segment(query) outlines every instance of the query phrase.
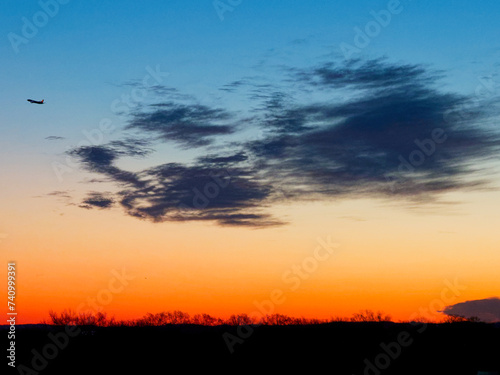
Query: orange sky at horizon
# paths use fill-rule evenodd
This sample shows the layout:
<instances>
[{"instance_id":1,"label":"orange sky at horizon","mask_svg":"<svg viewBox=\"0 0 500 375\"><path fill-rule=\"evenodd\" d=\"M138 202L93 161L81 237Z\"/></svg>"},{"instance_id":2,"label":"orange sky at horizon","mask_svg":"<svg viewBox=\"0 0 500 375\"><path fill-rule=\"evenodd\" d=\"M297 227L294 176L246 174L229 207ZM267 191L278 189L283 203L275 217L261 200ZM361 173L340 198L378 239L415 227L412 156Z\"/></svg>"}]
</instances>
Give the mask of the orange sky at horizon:
<instances>
[{"instance_id":1,"label":"orange sky at horizon","mask_svg":"<svg viewBox=\"0 0 500 375\"><path fill-rule=\"evenodd\" d=\"M268 312L300 317L324 319L346 317L365 309L384 312L396 320L408 320L423 309L434 310L463 301L496 296L500 287L495 262L499 241L494 234L494 207L488 204L488 197L497 193L467 195L466 202L434 212L418 213L402 206L387 206L383 202L363 199L339 202L313 202L273 208L291 223L280 227L261 229L222 227L205 223L151 223L124 216L118 208L112 211L82 210L75 206L61 206L61 212L52 210L50 198L34 198L25 204L33 210L28 220L25 215L13 215L3 231L8 234L0 243L4 260L4 276L7 261L16 261L18 324L37 323L48 318L48 311L100 309L118 319L137 319L150 312L181 310L190 314L205 313L224 318L232 314ZM339 243L330 254L318 248L318 239ZM456 293L447 292L450 283L464 286ZM134 277L122 284L116 273ZM278 289L281 294L277 303L269 302ZM431 313L427 318L443 318L443 314Z\"/></svg>"}]
</instances>

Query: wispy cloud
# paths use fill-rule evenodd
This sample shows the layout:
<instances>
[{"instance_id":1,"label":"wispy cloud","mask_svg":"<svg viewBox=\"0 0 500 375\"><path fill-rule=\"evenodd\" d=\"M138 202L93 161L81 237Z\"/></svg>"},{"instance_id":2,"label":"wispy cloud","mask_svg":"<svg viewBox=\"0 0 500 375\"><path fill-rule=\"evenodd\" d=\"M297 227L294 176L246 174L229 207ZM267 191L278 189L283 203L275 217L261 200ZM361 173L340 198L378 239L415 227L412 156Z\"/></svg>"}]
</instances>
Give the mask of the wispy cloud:
<instances>
[{"instance_id":1,"label":"wispy cloud","mask_svg":"<svg viewBox=\"0 0 500 375\"><path fill-rule=\"evenodd\" d=\"M84 199L80 207L88 209L93 208L107 209L113 207L114 201L108 193L93 192L88 195L86 199Z\"/></svg>"},{"instance_id":2,"label":"wispy cloud","mask_svg":"<svg viewBox=\"0 0 500 375\"><path fill-rule=\"evenodd\" d=\"M46 140L55 141L60 140L64 140L65 138L66 137L58 136L49 136L45 138Z\"/></svg>"},{"instance_id":3,"label":"wispy cloud","mask_svg":"<svg viewBox=\"0 0 500 375\"><path fill-rule=\"evenodd\" d=\"M153 105L154 110L149 112L142 111L131 114L132 118L127 128L155 135L163 141L176 143L186 148L205 146L211 144L216 137L232 134L235 130L234 119L232 115L226 110L217 108L211 108L207 106L198 104L184 104L170 102Z\"/></svg>"},{"instance_id":4,"label":"wispy cloud","mask_svg":"<svg viewBox=\"0 0 500 375\"><path fill-rule=\"evenodd\" d=\"M222 87L228 96L246 91L248 97L248 113L242 114L230 109L199 104L191 100L179 102L167 95L166 100L140 109L131 110L126 130L141 135L99 146L84 146L71 151L88 171L97 173L115 183L123 189L115 194L114 200L122 206L127 214L156 222L202 220L215 222L221 225L264 226L283 224L282 220L267 213L273 203L283 200L337 199L358 197L401 199L414 203L437 202L443 193L487 186L490 180L484 178L485 162L497 158L500 147L500 135L486 126L497 113L497 108L485 102L478 105L471 96L444 91L440 85L442 74L419 64L397 64L378 59L342 61L306 68L285 68L280 84L263 83L261 78L245 77ZM126 171L116 166L119 159L125 157L147 157L155 143L166 143L184 149L196 150L206 155L184 163L173 163L167 159L163 164L136 172ZM259 131L261 136L253 141L239 137L245 130ZM460 116L449 115L459 108Z\"/></svg>"},{"instance_id":5,"label":"wispy cloud","mask_svg":"<svg viewBox=\"0 0 500 375\"><path fill-rule=\"evenodd\" d=\"M436 74L418 66L397 66L377 60L366 62L349 63L340 67L330 64L317 68L292 72L299 80L326 92L348 89L346 100L340 103L327 101L273 108L279 114L270 122L272 133L248 146L260 158L270 174L288 182L287 186L296 186L299 182L305 186L304 193L332 196L349 195L365 195L374 196L399 194L411 199L434 199L439 193L476 186L485 182L473 178L473 169L481 168L480 163L496 154L500 145L498 133L494 134L476 125L489 116L487 108L475 108L466 121L447 121L445 114L459 106L466 106L470 99L462 95L441 92L437 87ZM399 190L392 189L390 182L395 179L405 184Z\"/></svg>"},{"instance_id":6,"label":"wispy cloud","mask_svg":"<svg viewBox=\"0 0 500 375\"><path fill-rule=\"evenodd\" d=\"M77 158L88 171L99 173L109 178L112 182L116 182L125 185L132 185L141 189L145 184L136 173L123 170L114 165L115 161L120 157L143 157L147 155L151 152L150 143L142 139L134 139L128 138L124 140L112 141L106 145L96 146L84 146L73 149L69 151L70 155Z\"/></svg>"},{"instance_id":7,"label":"wispy cloud","mask_svg":"<svg viewBox=\"0 0 500 375\"><path fill-rule=\"evenodd\" d=\"M64 198L71 198L71 196L70 191L54 191L47 194L48 196L52 196Z\"/></svg>"},{"instance_id":8,"label":"wispy cloud","mask_svg":"<svg viewBox=\"0 0 500 375\"><path fill-rule=\"evenodd\" d=\"M228 166L232 162L228 159L214 161L203 159L200 163L188 166L180 164L170 163L149 169L142 172L143 176L148 179L149 183L141 189L128 189L118 193L121 197L121 203L129 215L158 222L165 221L189 221L193 220L214 221L222 225L232 225L259 226L275 225L281 222L268 215L260 212L265 201L272 191L270 187L258 179L252 170Z\"/></svg>"}]
</instances>

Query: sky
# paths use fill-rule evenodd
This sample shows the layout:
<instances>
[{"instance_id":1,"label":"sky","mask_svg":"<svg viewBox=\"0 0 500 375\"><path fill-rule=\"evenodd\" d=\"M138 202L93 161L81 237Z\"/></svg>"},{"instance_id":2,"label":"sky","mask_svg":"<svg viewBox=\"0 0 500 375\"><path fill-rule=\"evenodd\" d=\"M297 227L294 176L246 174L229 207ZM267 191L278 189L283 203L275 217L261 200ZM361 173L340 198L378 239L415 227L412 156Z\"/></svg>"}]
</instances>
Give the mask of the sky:
<instances>
[{"instance_id":1,"label":"sky","mask_svg":"<svg viewBox=\"0 0 500 375\"><path fill-rule=\"evenodd\" d=\"M498 27L499 3L492 1L307 1L221 0L122 2L58 0L24 1L6 0L0 6L0 79L2 83L0 121L0 250L5 281L8 262L16 262L16 305L19 323L36 323L48 318L49 310L103 311L120 319L134 319L149 313L175 310L219 316L276 313L322 319L351 315L363 309L380 310L401 321L415 318L442 319L442 312L480 315L486 320L500 320L497 298L500 294L498 216L500 201L498 160L500 145L498 97L500 93ZM27 99L44 100L44 105L27 103Z\"/></svg>"}]
</instances>

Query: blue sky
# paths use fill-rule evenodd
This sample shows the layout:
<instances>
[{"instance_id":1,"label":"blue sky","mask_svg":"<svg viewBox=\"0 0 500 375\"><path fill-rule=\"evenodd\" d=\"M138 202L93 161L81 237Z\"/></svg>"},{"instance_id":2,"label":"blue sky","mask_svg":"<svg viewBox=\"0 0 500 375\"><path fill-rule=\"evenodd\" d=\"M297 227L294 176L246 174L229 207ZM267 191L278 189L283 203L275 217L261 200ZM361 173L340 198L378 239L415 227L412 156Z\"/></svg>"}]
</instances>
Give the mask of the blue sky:
<instances>
[{"instance_id":1,"label":"blue sky","mask_svg":"<svg viewBox=\"0 0 500 375\"><path fill-rule=\"evenodd\" d=\"M310 60L327 53L339 53L339 43L352 43L355 26L362 28L372 19L371 11L377 12L387 8L388 1L360 1L356 2L322 1L243 1L231 11L225 12L223 22L219 18L212 1L154 1L141 4L131 1L122 1L118 8L115 2L70 2L60 6L58 13L25 45L20 45L18 54L13 53L7 34L13 32L21 36L22 16L31 20L41 8L37 1L7 1L2 4L2 64L9 73L10 83L30 82L32 86L42 85L57 89L80 89L83 93L96 85L114 82L118 83L141 76L145 66L159 63L171 70L173 83L213 79L220 81L240 75L238 69L244 70L269 54L270 50L294 55L295 59ZM486 70L499 54L494 38L498 29L496 16L499 10L498 3L491 1L478 2L464 1L455 2L401 1L402 12L393 16L391 21L363 52L370 56L388 55L393 59L434 64L443 67L474 71L473 62L478 61ZM304 41L301 48L297 48L296 41Z\"/></svg>"},{"instance_id":2,"label":"blue sky","mask_svg":"<svg viewBox=\"0 0 500 375\"><path fill-rule=\"evenodd\" d=\"M367 59L387 58L390 63L420 65L443 71L445 75L439 83L441 89L472 96L481 83L481 77L488 77L489 84L497 84L499 47L495 37L498 33L497 17L500 5L493 1L462 1L448 2L396 0L343 2L339 1L206 1L151 1L143 3L122 0L119 5L110 1L66 2L8 1L2 2L0 15L2 80L2 102L8 110L0 115L4 156L17 161L16 152L29 151L42 156L29 166L50 169L50 162L65 160L65 152L85 140L84 131L93 133L103 119L113 120L114 133L105 135L103 142L120 137L123 128L130 119L130 112L117 117L112 104L132 91L132 83L140 81L151 68L169 73L160 84L179 90L182 94L195 96L199 103L224 105L228 111L235 109L248 110L248 103L242 93L228 94L219 90L226 84L250 77L260 77L261 82L281 82L280 74L288 67L300 68L317 66L330 61L346 61L340 48L342 44L356 45L357 28L364 30L376 20L374 14L386 14L391 8L397 10L369 39L368 45L349 57ZM33 35L23 35L26 19L30 22L43 23ZM27 106L27 97L46 100L47 105L42 107ZM46 141L49 136L64 137L58 142ZM149 95L143 104L151 103L159 98ZM22 37L27 42L16 45L14 37ZM43 8L53 13L44 19ZM184 150L183 155L192 156L192 150ZM171 151L165 150L173 158L180 158Z\"/></svg>"},{"instance_id":3,"label":"blue sky","mask_svg":"<svg viewBox=\"0 0 500 375\"><path fill-rule=\"evenodd\" d=\"M5 158L17 161L16 152L31 152L41 156L29 166L50 169L54 160L65 163L67 151L82 144L92 133L104 143L119 138L137 109L159 100L157 93L149 92L144 101L123 107L124 99L152 69L163 73L161 87L175 89L179 95L191 95L197 103L224 107L226 111L241 110L249 116L256 103L248 103L248 91L221 91L224 85L251 80L255 84L271 83L282 91L289 69L307 69L334 61L345 65L350 57L371 60L385 58L388 64L410 64L444 72L437 82L440 90L463 94L472 99L488 85L487 100L496 95L499 49L494 37L498 32L497 16L500 4L490 1L433 2L404 0L343 2L337 1L188 1L148 2L122 1L119 6L110 1L49 1L7 1L3 3L0 19L2 39L0 61L3 68L1 75L4 87L2 101L8 110L0 115L5 136L2 140ZM183 149L182 153L157 144L163 151L151 157L151 161L167 160L180 161L198 155L195 149ZM96 132L103 120L113 122L113 132L97 136ZM47 100L44 107L27 106L27 97ZM294 87L296 99L309 101L311 93L302 93ZM358 49L348 57L341 47L349 45ZM244 136L257 136L260 132L249 126ZM364 32L363 46L359 45L359 29ZM127 109L117 116L116 107Z\"/></svg>"},{"instance_id":4,"label":"blue sky","mask_svg":"<svg viewBox=\"0 0 500 375\"><path fill-rule=\"evenodd\" d=\"M174 76L186 78L185 74L195 77L228 75L238 67L243 69L270 50L291 50L291 44L298 40L306 40L310 50L315 46L317 53L337 53L340 42L351 42L354 36L353 27L362 27L373 18L369 12L387 9L388 1L360 1L347 3L338 1L243 1L231 11L225 12L223 22L219 18L212 1L151 1L140 5L132 1L122 1L118 8L115 2L88 1L84 4L72 0L61 6L57 14L25 45L21 45L19 55L14 53L7 36L11 32L21 35L22 17L30 19L41 9L37 1L7 1L2 4L2 61L13 79L20 80L16 72L31 80L47 78L39 84L57 81L80 86L137 77L147 64L162 63L175 69ZM402 12L394 16L389 25L375 38L365 52L370 55L390 54L391 58L446 65L471 64L479 57L482 64L490 62L498 48L493 40L497 30L496 17L500 6L494 1L473 2L469 1L448 2L416 1L401 1ZM34 69L33 74L26 77L26 69ZM46 73L43 77L36 71L37 67ZM199 71L202 63L206 70ZM317 57L309 53L309 59Z\"/></svg>"}]
</instances>

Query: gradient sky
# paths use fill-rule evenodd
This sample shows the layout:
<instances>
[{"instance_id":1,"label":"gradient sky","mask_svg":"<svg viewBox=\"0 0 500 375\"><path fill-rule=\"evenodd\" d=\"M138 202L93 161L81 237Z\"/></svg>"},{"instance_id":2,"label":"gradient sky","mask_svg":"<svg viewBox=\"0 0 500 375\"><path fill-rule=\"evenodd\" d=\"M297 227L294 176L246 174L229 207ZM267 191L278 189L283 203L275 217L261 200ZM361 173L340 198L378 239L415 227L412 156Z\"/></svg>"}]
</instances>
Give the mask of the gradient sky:
<instances>
[{"instance_id":1,"label":"gradient sky","mask_svg":"<svg viewBox=\"0 0 500 375\"><path fill-rule=\"evenodd\" d=\"M500 296L498 216L500 201L498 159L500 145L498 97L500 93L498 1L263 1L128 1L24 1L6 0L0 6L0 78L2 83L0 121L0 250L5 273L7 261L17 261L19 321L32 324L48 317L48 311L87 306L96 298L98 307L120 319L137 318L149 312L176 310L226 317L234 313L254 313L279 289L283 294L271 311L296 316L321 318L348 316L362 309L381 310L398 320L457 304ZM335 245L329 257L310 263L320 242ZM116 290L116 273L130 277ZM43 106L27 103L27 98L46 101ZM426 318L440 318L438 313L428 313Z\"/></svg>"}]
</instances>

